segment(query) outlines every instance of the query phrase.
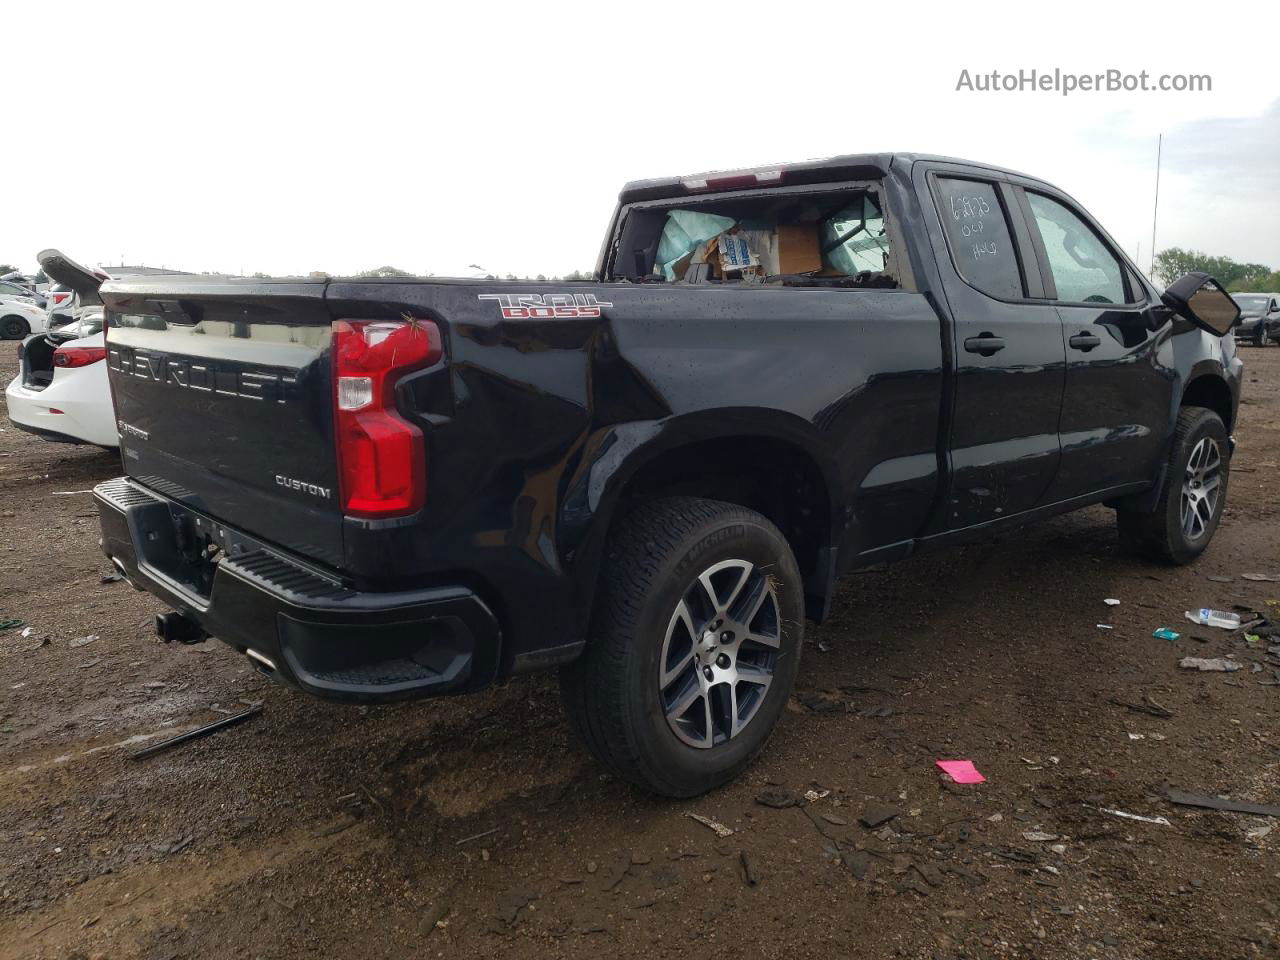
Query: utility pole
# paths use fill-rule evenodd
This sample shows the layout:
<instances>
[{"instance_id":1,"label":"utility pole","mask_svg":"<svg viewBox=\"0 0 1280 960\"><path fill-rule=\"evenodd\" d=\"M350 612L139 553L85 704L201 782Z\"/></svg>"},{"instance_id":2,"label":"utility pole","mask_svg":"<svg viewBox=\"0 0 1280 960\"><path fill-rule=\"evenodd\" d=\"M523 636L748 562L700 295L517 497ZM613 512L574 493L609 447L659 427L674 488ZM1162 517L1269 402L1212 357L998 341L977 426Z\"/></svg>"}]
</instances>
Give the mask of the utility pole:
<instances>
[{"instance_id":1,"label":"utility pole","mask_svg":"<svg viewBox=\"0 0 1280 960\"><path fill-rule=\"evenodd\" d=\"M1159 188L1162 147L1162 134L1160 134L1158 140L1157 161L1155 185L1155 198L1153 206L1153 220L1150 276L1154 276L1155 269L1154 265L1156 253L1156 232L1158 208Z\"/></svg>"}]
</instances>

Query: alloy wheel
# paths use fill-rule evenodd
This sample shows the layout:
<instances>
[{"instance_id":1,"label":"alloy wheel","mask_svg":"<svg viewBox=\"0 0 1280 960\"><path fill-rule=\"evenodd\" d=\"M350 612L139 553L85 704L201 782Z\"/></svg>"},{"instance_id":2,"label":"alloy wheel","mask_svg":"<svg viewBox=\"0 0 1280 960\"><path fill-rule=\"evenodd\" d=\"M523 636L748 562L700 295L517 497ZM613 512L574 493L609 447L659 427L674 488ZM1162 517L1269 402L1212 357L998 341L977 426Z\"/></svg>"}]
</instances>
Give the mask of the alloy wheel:
<instances>
[{"instance_id":1,"label":"alloy wheel","mask_svg":"<svg viewBox=\"0 0 1280 960\"><path fill-rule=\"evenodd\" d=\"M1216 440L1210 437L1204 437L1194 447L1186 467L1181 495L1181 523L1184 536L1191 542L1200 539L1207 531L1217 508L1220 493L1222 460L1220 448Z\"/></svg>"},{"instance_id":2,"label":"alloy wheel","mask_svg":"<svg viewBox=\"0 0 1280 960\"><path fill-rule=\"evenodd\" d=\"M710 749L739 735L758 713L772 682L782 638L778 601L771 575L747 560L731 559L714 564L696 578L677 604L667 627L659 662L659 695L665 717L675 736L691 747Z\"/></svg>"}]
</instances>

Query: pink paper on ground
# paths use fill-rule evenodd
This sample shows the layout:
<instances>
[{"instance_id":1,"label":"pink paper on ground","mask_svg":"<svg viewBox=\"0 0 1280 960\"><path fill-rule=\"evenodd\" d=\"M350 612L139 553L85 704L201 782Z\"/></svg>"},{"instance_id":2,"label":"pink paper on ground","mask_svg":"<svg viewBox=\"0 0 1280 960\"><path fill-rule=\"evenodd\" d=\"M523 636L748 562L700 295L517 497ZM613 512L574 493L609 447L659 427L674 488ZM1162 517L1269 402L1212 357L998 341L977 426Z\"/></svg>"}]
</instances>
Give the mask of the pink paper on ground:
<instances>
[{"instance_id":1,"label":"pink paper on ground","mask_svg":"<svg viewBox=\"0 0 1280 960\"><path fill-rule=\"evenodd\" d=\"M956 782L962 784L970 784L983 783L986 779L976 768L973 762L968 760L939 760L935 763Z\"/></svg>"}]
</instances>

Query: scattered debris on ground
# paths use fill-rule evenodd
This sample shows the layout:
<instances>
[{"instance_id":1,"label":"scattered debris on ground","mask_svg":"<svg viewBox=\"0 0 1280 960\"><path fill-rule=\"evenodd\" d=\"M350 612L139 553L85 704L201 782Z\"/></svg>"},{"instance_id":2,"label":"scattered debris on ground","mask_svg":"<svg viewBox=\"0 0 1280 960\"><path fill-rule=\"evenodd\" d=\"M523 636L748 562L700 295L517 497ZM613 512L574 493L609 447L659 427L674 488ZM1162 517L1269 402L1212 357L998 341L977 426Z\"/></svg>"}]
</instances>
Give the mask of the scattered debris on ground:
<instances>
[{"instance_id":1,"label":"scattered debris on ground","mask_svg":"<svg viewBox=\"0 0 1280 960\"><path fill-rule=\"evenodd\" d=\"M983 783L987 780L977 769L973 762L969 760L938 760L934 763L957 784L978 784Z\"/></svg>"},{"instance_id":2,"label":"scattered debris on ground","mask_svg":"<svg viewBox=\"0 0 1280 960\"><path fill-rule=\"evenodd\" d=\"M1242 664L1225 658L1200 658L1187 656L1178 661L1181 668L1198 670L1204 672L1234 672L1242 669Z\"/></svg>"},{"instance_id":3,"label":"scattered debris on ground","mask_svg":"<svg viewBox=\"0 0 1280 960\"><path fill-rule=\"evenodd\" d=\"M261 712L263 708L259 703L241 712L209 723L129 754L130 759L137 760L143 759L195 740L203 738L227 728L239 724Z\"/></svg>"},{"instance_id":4,"label":"scattered debris on ground","mask_svg":"<svg viewBox=\"0 0 1280 960\"><path fill-rule=\"evenodd\" d=\"M1280 806L1274 805L1258 804L1193 793L1175 789L1167 789L1166 795L1170 801L1176 805L1208 809L1219 811L1241 813L1272 817L1280 817Z\"/></svg>"},{"instance_id":5,"label":"scattered debris on ground","mask_svg":"<svg viewBox=\"0 0 1280 960\"><path fill-rule=\"evenodd\" d=\"M715 820L705 816L696 813L688 812L686 816L705 826L711 830L720 838L726 838L734 834L734 830Z\"/></svg>"}]
</instances>

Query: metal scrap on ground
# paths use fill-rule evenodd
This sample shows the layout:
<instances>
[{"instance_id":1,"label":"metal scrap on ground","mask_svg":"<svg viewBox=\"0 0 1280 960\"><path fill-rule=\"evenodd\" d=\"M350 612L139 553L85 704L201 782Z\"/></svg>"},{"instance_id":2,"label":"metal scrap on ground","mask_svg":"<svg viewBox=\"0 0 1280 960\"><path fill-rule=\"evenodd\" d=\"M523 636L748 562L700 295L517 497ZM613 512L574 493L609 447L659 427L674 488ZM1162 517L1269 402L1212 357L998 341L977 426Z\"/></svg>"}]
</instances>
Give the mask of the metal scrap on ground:
<instances>
[{"instance_id":1,"label":"metal scrap on ground","mask_svg":"<svg viewBox=\"0 0 1280 960\"><path fill-rule=\"evenodd\" d=\"M726 838L733 835L734 830L708 817L695 813L689 812L684 815L715 831L716 835L722 838Z\"/></svg>"},{"instance_id":2,"label":"metal scrap on ground","mask_svg":"<svg viewBox=\"0 0 1280 960\"><path fill-rule=\"evenodd\" d=\"M1166 818L1161 816L1151 817L1143 816L1109 808L1094 808L1104 813L1122 818L1151 824L1172 826L1171 822Z\"/></svg>"},{"instance_id":3,"label":"metal scrap on ground","mask_svg":"<svg viewBox=\"0 0 1280 960\"><path fill-rule=\"evenodd\" d=\"M1174 789L1168 789L1165 794L1171 802L1177 805L1262 816L1280 817L1280 806L1237 801L1201 794L1196 794Z\"/></svg>"},{"instance_id":4,"label":"metal scrap on ground","mask_svg":"<svg viewBox=\"0 0 1280 960\"><path fill-rule=\"evenodd\" d=\"M257 704L242 712L229 716L160 742L129 755L130 759L136 760L145 758L164 751L173 747L208 735L239 723L261 712L263 705Z\"/></svg>"}]
</instances>

